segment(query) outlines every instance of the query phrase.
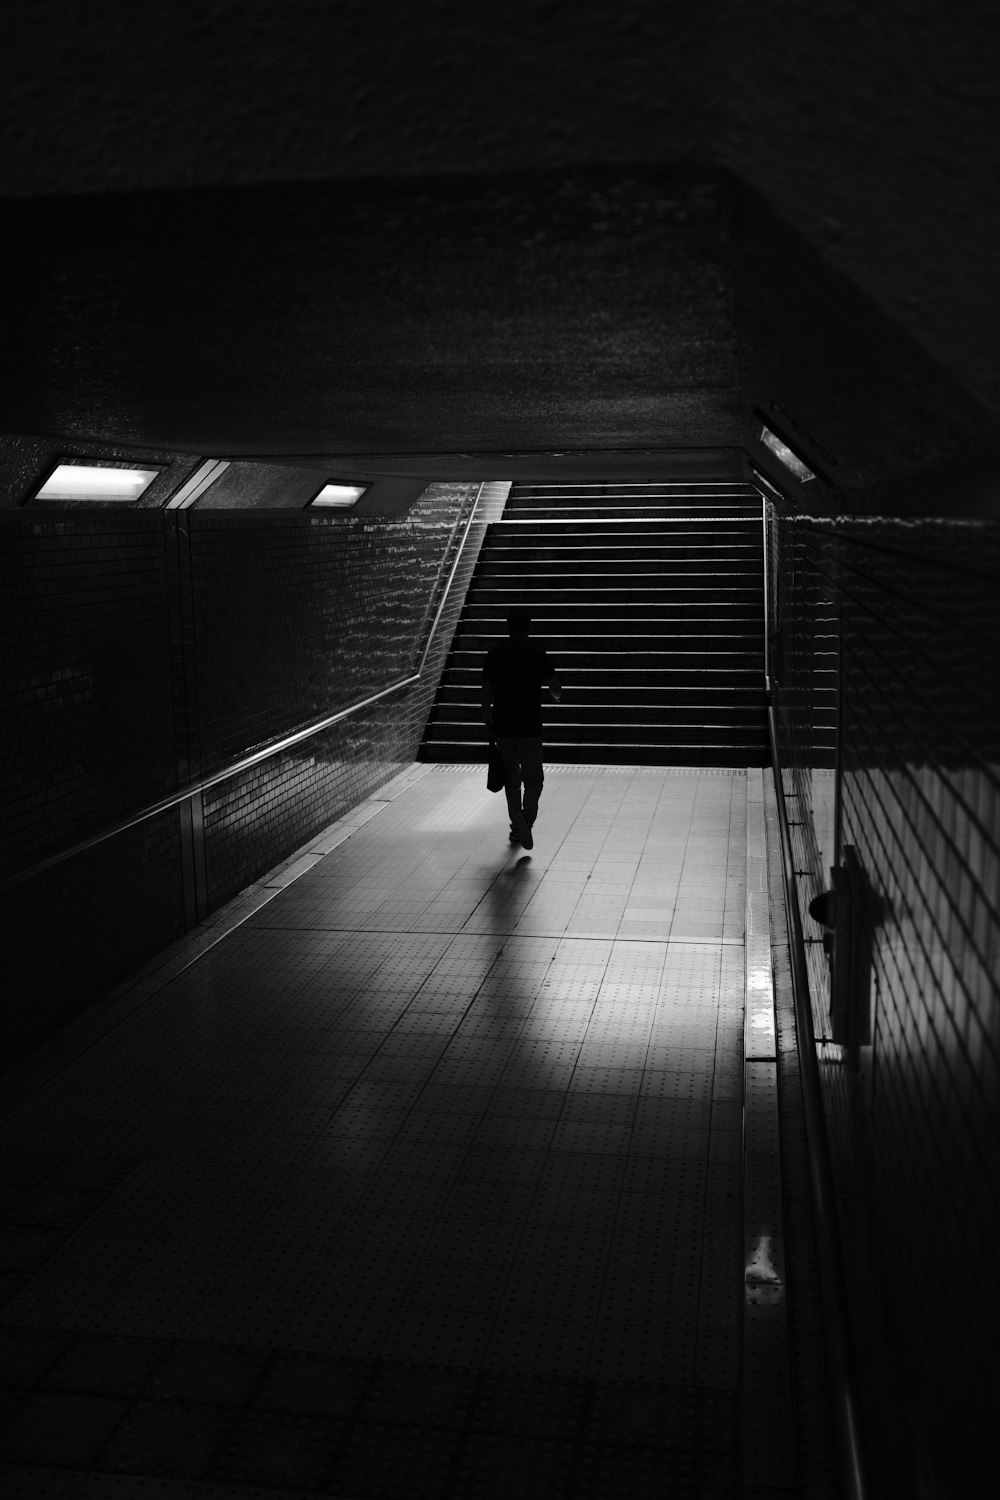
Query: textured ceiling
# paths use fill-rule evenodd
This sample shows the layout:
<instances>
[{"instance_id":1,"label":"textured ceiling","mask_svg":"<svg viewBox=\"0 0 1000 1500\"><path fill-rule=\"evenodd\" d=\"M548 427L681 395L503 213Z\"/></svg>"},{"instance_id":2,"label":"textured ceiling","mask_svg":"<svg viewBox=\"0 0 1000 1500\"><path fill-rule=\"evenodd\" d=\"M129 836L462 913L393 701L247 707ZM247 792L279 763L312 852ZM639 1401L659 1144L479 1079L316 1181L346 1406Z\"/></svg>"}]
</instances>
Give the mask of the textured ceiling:
<instances>
[{"instance_id":1,"label":"textured ceiling","mask_svg":"<svg viewBox=\"0 0 1000 1500\"><path fill-rule=\"evenodd\" d=\"M492 473L513 452L530 464L593 464L624 473L632 456L754 449L760 410L847 496L996 449L1000 372L994 250L1000 228L1000 140L994 107L1000 33L992 0L969 0L961 18L942 0L911 0L906 21L860 0L777 0L763 12L720 0L693 6L661 0L513 0L501 9L484 1L195 0L180 8L38 0L11 9L0 117L0 204L7 267L0 296L7 356L0 380L5 429L66 442L86 439L185 452L326 462L340 456L394 473L481 458Z\"/></svg>"},{"instance_id":2,"label":"textured ceiling","mask_svg":"<svg viewBox=\"0 0 1000 1500\"><path fill-rule=\"evenodd\" d=\"M721 447L741 441L726 224L713 175L686 168L361 183L281 185L9 202L4 211L13 272L6 282L9 422L13 430L88 438L113 433L119 441L215 453L288 454Z\"/></svg>"},{"instance_id":3,"label":"textured ceiling","mask_svg":"<svg viewBox=\"0 0 1000 1500\"><path fill-rule=\"evenodd\" d=\"M77 0L17 0L6 8L4 89L0 90L0 137L9 143L0 160L0 193L29 195L289 181L550 170L586 164L712 158L726 91L721 43L732 22L732 0L506 0L202 0L146 5L127 0L82 4Z\"/></svg>"}]
</instances>

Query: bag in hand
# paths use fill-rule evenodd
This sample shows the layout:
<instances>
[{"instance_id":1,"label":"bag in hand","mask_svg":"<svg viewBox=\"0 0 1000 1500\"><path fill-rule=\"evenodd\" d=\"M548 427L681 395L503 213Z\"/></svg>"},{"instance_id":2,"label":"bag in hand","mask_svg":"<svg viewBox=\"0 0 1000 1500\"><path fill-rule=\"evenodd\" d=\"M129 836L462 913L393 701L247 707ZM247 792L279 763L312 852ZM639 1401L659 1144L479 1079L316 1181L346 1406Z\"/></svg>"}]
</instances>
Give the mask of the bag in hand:
<instances>
[{"instance_id":1,"label":"bag in hand","mask_svg":"<svg viewBox=\"0 0 1000 1500\"><path fill-rule=\"evenodd\" d=\"M497 744L495 740L490 740L487 785L489 791L496 793L504 787L506 776L505 765Z\"/></svg>"}]
</instances>

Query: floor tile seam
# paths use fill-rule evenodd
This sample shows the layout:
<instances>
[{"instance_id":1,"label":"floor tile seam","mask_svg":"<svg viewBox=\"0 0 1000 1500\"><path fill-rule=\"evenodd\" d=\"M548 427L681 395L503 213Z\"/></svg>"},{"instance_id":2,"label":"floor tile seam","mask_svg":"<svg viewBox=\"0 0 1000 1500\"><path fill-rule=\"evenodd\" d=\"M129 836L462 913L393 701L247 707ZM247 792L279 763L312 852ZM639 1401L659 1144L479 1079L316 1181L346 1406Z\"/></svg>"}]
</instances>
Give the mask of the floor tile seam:
<instances>
[{"instance_id":1,"label":"floor tile seam","mask_svg":"<svg viewBox=\"0 0 1000 1500\"><path fill-rule=\"evenodd\" d=\"M619 922L619 931L622 924L626 919L624 914L628 909L629 902L638 880L638 872L655 825L658 809L663 798L667 778L663 778L660 785L650 814L644 822L644 834L642 845L637 854L635 868L625 898L622 917ZM629 787L636 784L635 778L631 779Z\"/></svg>"},{"instance_id":2,"label":"floor tile seam","mask_svg":"<svg viewBox=\"0 0 1000 1500\"><path fill-rule=\"evenodd\" d=\"M684 871L697 802L697 788L700 781L700 776L694 790L694 795L690 798L687 823L684 834L684 848L680 860L677 889L679 893L683 888ZM671 919L666 941L670 940L676 916L676 902L671 914Z\"/></svg>"},{"instance_id":3,"label":"floor tile seam","mask_svg":"<svg viewBox=\"0 0 1000 1500\"><path fill-rule=\"evenodd\" d=\"M645 935L628 933L551 931L523 932L516 928L494 929L469 929L464 922L461 927L409 928L387 928L367 929L363 927L339 928L317 928L275 927L264 930L292 933L310 931L351 936L366 934L404 938L422 936L461 937L492 936L529 941L600 941L701 947L720 944L731 946L742 945L742 939L706 937L650 937Z\"/></svg>"},{"instance_id":4,"label":"floor tile seam","mask_svg":"<svg viewBox=\"0 0 1000 1500\"><path fill-rule=\"evenodd\" d=\"M610 825L599 848L603 850L614 828L614 824L629 783L624 781L616 783L608 797L616 803ZM588 810L588 805L598 789L596 786L590 789L582 807L575 817L571 826L567 833L567 838L572 830ZM595 865L600 858L600 849L595 855Z\"/></svg>"}]
</instances>

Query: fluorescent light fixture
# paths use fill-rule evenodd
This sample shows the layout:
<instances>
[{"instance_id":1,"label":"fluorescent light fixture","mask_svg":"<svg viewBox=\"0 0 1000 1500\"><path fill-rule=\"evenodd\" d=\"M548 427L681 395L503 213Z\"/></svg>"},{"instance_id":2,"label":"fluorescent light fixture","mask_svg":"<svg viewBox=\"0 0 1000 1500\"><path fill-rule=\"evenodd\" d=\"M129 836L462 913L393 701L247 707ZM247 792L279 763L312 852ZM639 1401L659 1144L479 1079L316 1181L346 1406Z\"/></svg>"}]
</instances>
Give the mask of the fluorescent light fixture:
<instances>
[{"instance_id":1,"label":"fluorescent light fixture","mask_svg":"<svg viewBox=\"0 0 1000 1500\"><path fill-rule=\"evenodd\" d=\"M115 466L59 463L33 498L40 501L95 501L134 504L159 474L159 469L134 469Z\"/></svg>"},{"instance_id":2,"label":"fluorescent light fixture","mask_svg":"<svg viewBox=\"0 0 1000 1500\"><path fill-rule=\"evenodd\" d=\"M776 458L802 482L806 482L815 478L815 474L807 466L783 441L765 425L761 426L760 441L774 454Z\"/></svg>"},{"instance_id":3,"label":"fluorescent light fixture","mask_svg":"<svg viewBox=\"0 0 1000 1500\"><path fill-rule=\"evenodd\" d=\"M308 504L312 506L337 507L345 508L353 506L370 486L366 484L349 484L329 482L317 493Z\"/></svg>"}]
</instances>

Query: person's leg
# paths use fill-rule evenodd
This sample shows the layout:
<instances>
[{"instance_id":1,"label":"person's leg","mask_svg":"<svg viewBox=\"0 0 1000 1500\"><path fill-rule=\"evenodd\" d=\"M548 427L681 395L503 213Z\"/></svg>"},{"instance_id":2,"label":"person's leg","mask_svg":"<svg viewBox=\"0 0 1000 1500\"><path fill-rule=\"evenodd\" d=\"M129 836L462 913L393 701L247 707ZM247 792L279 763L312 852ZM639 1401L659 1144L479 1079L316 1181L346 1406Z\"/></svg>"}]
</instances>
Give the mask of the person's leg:
<instances>
[{"instance_id":1,"label":"person's leg","mask_svg":"<svg viewBox=\"0 0 1000 1500\"><path fill-rule=\"evenodd\" d=\"M505 791L512 829L516 826L516 818L522 813L521 792L521 779L522 773L519 746L522 742L514 738L497 738L496 742L506 768Z\"/></svg>"},{"instance_id":2,"label":"person's leg","mask_svg":"<svg viewBox=\"0 0 1000 1500\"><path fill-rule=\"evenodd\" d=\"M542 759L542 737L518 739L517 743L524 786L523 806L522 810L529 827L533 824L537 816L539 799L542 790L544 779Z\"/></svg>"}]
</instances>

